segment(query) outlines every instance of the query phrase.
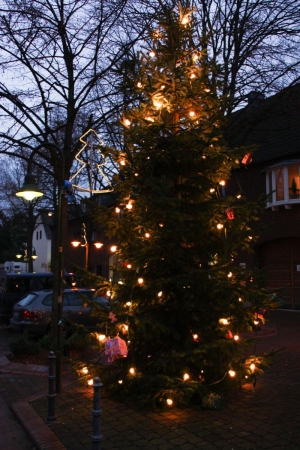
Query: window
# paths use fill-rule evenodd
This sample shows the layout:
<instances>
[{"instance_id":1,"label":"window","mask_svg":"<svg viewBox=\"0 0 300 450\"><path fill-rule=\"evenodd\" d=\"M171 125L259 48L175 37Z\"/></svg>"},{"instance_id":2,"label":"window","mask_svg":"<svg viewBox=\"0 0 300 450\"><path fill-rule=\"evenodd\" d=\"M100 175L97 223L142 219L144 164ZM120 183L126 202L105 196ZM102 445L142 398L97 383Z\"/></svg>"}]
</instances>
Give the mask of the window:
<instances>
[{"instance_id":1,"label":"window","mask_svg":"<svg viewBox=\"0 0 300 450\"><path fill-rule=\"evenodd\" d=\"M287 209L291 209L293 204L300 203L300 160L295 160L291 161L285 161L268 168L266 172L266 191L268 198L267 203L267 207L272 207L273 210L278 210L279 206L282 205Z\"/></svg>"},{"instance_id":2,"label":"window","mask_svg":"<svg viewBox=\"0 0 300 450\"><path fill-rule=\"evenodd\" d=\"M40 239L42 239L42 231L41 229L39 235L40 233Z\"/></svg>"},{"instance_id":3,"label":"window","mask_svg":"<svg viewBox=\"0 0 300 450\"><path fill-rule=\"evenodd\" d=\"M39 234L37 230L36 235L36 240L40 239L39 238Z\"/></svg>"}]
</instances>

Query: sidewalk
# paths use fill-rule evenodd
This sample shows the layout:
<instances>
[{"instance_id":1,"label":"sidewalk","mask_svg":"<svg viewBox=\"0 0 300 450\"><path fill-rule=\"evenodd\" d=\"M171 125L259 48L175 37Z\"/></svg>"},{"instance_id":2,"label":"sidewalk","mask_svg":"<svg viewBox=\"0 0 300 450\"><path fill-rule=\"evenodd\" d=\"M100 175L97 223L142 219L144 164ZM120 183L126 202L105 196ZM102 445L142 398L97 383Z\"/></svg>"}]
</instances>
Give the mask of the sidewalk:
<instances>
[{"instance_id":1,"label":"sidewalk","mask_svg":"<svg viewBox=\"0 0 300 450\"><path fill-rule=\"evenodd\" d=\"M277 310L273 312L268 324L255 334L260 341L256 346L256 353L260 354L273 349L284 349L275 356L273 364L257 382L256 387L249 385L228 395L225 406L219 411L203 410L199 407L180 409L173 408L163 412L156 412L128 407L109 398L102 397L101 402L102 413L101 422L101 431L103 435L101 450L117 449L134 450L138 449L153 450L164 450L175 449L190 450L194 449L213 450L217 449L228 450L276 449L300 450L300 414L299 410L300 392L300 311ZM31 437L35 449L44 450L92 450L93 396L93 389L89 387L79 387L71 374L66 368L63 375L64 383L63 392L56 396L56 410L57 420L51 424L46 424L48 406L47 391L48 387L47 370L40 367L15 367L11 364L2 364L0 371L0 394L17 415Z\"/></svg>"}]
</instances>

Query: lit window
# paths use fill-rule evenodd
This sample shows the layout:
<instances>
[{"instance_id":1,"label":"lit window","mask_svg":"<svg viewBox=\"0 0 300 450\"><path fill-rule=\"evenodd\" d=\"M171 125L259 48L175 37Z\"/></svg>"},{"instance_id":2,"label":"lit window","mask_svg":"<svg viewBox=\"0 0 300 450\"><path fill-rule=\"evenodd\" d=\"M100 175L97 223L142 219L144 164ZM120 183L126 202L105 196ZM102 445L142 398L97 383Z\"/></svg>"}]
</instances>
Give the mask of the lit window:
<instances>
[{"instance_id":1,"label":"lit window","mask_svg":"<svg viewBox=\"0 0 300 450\"><path fill-rule=\"evenodd\" d=\"M294 160L292 161L285 161L268 168L266 172L266 183L267 203L267 207L272 207L273 210L278 210L279 206L282 205L287 209L291 208L293 203L300 203L300 160Z\"/></svg>"}]
</instances>

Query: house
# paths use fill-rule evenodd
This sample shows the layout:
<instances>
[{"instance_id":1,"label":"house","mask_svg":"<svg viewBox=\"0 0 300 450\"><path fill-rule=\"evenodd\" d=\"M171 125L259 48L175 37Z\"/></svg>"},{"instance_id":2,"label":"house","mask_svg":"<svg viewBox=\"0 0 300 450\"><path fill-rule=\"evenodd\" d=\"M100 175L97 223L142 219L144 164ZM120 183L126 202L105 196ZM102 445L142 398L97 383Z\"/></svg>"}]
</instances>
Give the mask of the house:
<instances>
[{"instance_id":1,"label":"house","mask_svg":"<svg viewBox=\"0 0 300 450\"><path fill-rule=\"evenodd\" d=\"M282 90L274 96L266 98L258 93L251 93L248 105L242 110L236 112L233 116L229 140L231 144L255 145L256 149L247 163L234 173L228 185L228 194L241 190L248 201L256 201L262 193L266 195L266 206L261 218L264 229L254 247L254 253L252 257L240 256L240 264L249 264L265 270L266 274L264 286L273 290L280 289L279 296L287 307L300 309L300 303L300 84Z\"/></svg>"},{"instance_id":2,"label":"house","mask_svg":"<svg viewBox=\"0 0 300 450\"><path fill-rule=\"evenodd\" d=\"M51 213L45 213L43 212L39 214L36 223L36 227L33 233L32 240L32 244L38 257L33 262L33 272L46 272L50 271L51 267L51 257L52 235L53 219Z\"/></svg>"}]
</instances>

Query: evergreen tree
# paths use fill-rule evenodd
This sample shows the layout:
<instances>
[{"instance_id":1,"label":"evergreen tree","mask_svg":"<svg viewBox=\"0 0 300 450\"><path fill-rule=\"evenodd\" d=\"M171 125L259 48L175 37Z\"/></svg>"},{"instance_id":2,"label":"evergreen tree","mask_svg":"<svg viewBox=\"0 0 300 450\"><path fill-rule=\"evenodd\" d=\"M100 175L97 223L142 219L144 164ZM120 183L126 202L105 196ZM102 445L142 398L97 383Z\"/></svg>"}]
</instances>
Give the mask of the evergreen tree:
<instances>
[{"instance_id":1,"label":"evergreen tree","mask_svg":"<svg viewBox=\"0 0 300 450\"><path fill-rule=\"evenodd\" d=\"M250 248L255 236L250 226L256 218L257 206L248 203L239 195L232 197L225 196L224 184L245 153L245 149L232 149L227 147L222 134L225 124L222 102L218 95L219 88L215 83L214 70L205 51L205 44L198 39L194 31L192 11L182 8L171 9L163 5L157 28L149 33L144 50L140 50L132 75L131 104L126 107L122 119L124 151L115 153L120 169L116 185L117 209L101 207L95 215L106 226L108 235L119 239L112 283L112 312L107 320L108 332L111 337L117 334L128 344L128 356L117 360L100 373L101 379L122 396L157 405L165 405L166 401L187 405L192 398L200 397L235 380L241 382L255 371L249 364L256 362L258 371L263 359L252 357L245 362L244 352L249 342L239 338L239 332L251 329L256 313L270 305L270 296L256 286L252 273L235 265L234 258L238 251Z\"/></svg>"}]
</instances>

